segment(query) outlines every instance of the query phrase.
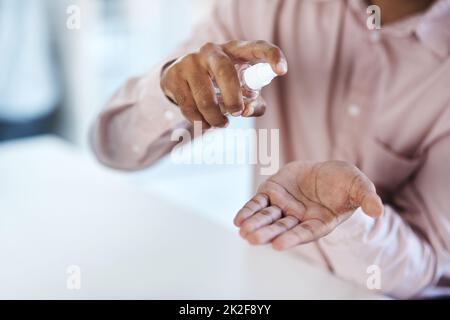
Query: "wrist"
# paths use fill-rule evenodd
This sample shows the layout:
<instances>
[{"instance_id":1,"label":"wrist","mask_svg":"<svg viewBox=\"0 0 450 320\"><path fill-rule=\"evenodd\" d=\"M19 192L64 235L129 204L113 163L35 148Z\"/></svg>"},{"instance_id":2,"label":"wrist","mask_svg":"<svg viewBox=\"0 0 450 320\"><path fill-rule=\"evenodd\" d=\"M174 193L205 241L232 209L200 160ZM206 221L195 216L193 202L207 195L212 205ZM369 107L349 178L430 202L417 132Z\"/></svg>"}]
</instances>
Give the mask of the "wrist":
<instances>
[{"instance_id":1,"label":"wrist","mask_svg":"<svg viewBox=\"0 0 450 320\"><path fill-rule=\"evenodd\" d=\"M325 241L334 242L342 242L346 240L356 239L367 233L366 231L371 229L375 223L376 219L370 217L363 212L362 208L357 208L354 212L351 217L339 225L334 231L324 238Z\"/></svg>"}]
</instances>

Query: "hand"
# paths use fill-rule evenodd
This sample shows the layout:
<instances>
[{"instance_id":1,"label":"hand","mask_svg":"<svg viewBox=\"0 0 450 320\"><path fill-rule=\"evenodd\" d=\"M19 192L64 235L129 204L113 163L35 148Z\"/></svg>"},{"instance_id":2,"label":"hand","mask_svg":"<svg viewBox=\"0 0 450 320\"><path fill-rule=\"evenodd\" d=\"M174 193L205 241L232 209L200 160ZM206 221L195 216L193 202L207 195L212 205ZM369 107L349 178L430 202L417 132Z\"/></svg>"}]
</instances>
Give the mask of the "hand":
<instances>
[{"instance_id":1,"label":"hand","mask_svg":"<svg viewBox=\"0 0 450 320\"><path fill-rule=\"evenodd\" d=\"M380 217L383 212L383 206L372 182L357 168L345 162L329 161L331 162L315 163L295 162L287 165L260 186L257 193L238 213L235 219L235 223L240 229L240 234L252 244L259 245L271 243L275 250L285 250L298 245L309 243L327 235L339 225L350 217L357 208L361 207L366 214L372 217Z\"/></svg>"},{"instance_id":2,"label":"hand","mask_svg":"<svg viewBox=\"0 0 450 320\"><path fill-rule=\"evenodd\" d=\"M164 93L179 106L184 116L191 122L201 121L205 129L213 127L223 127L228 124L228 120L223 114L218 103L213 84L213 78L220 90L226 111L234 116L259 116L264 114L265 108L264 100L260 99L250 107L244 106L241 84L235 64L240 63L253 63L264 61L271 64L274 71L279 75L284 75L287 71L287 62L281 50L276 46L264 41L249 42L239 41L232 41L222 45L209 43L205 45L197 52L182 57L163 70L161 77L161 87Z\"/></svg>"}]
</instances>

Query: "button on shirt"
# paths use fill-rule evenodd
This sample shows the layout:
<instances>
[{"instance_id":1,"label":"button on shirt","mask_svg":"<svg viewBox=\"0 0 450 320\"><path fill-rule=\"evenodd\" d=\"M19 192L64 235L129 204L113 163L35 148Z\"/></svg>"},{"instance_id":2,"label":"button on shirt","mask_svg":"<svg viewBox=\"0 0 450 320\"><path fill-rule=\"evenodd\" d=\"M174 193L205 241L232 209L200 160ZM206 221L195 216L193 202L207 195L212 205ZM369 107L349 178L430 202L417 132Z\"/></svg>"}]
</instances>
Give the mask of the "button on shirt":
<instances>
[{"instance_id":1,"label":"button on shirt","mask_svg":"<svg viewBox=\"0 0 450 320\"><path fill-rule=\"evenodd\" d=\"M189 127L177 108L163 94L159 85L161 68L166 62L197 49L207 42L223 43L229 40L265 40L281 46L289 63L289 74L276 80L262 92L268 106L267 114L256 120L256 128L280 129L281 159L283 163L300 160L319 161L338 159L354 163L373 181L385 204L385 214L376 221L358 212L328 236L311 245L295 249L342 277L366 288L369 266L379 266L382 276L381 291L395 297L405 298L449 291L445 284L450 272L450 132L450 0L440 0L425 12L376 30L367 29L367 3L356 0L243 0L238 1L221 1L212 15L194 31L193 36L148 75L130 80L113 98L99 117L93 131L93 145L99 159L105 164L122 169L137 169L146 167L171 150L174 145L169 139L171 130L178 127ZM255 187L267 177L260 177L255 169Z\"/></svg>"}]
</instances>

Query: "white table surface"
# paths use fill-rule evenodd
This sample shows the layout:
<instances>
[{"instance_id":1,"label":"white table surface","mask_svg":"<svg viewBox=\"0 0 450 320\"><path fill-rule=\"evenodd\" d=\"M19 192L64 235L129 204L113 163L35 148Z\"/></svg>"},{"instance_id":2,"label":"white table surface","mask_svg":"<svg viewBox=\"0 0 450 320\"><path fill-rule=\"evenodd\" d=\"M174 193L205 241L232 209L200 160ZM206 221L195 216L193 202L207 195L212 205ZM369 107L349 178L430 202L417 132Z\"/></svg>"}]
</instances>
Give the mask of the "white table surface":
<instances>
[{"instance_id":1,"label":"white table surface","mask_svg":"<svg viewBox=\"0 0 450 320\"><path fill-rule=\"evenodd\" d=\"M380 298L370 292L347 283L287 253L277 253L266 247L254 248L249 246L237 236L237 232L206 219L174 195L170 201L156 192L148 194L124 175L101 168L95 161L57 138L44 137L0 145L0 298L5 299L211 299L363 299ZM67 290L67 266L76 265L81 268L81 290Z\"/></svg>"}]
</instances>

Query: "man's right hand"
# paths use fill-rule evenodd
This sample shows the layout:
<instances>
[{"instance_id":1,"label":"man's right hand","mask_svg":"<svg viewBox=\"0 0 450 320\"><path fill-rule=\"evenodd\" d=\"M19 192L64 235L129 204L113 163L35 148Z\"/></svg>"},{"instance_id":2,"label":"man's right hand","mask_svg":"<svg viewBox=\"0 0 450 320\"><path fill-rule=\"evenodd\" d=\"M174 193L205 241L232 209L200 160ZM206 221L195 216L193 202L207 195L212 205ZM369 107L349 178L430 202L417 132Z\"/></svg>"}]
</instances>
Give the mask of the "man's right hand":
<instances>
[{"instance_id":1,"label":"man's right hand","mask_svg":"<svg viewBox=\"0 0 450 320\"><path fill-rule=\"evenodd\" d=\"M197 52L188 54L180 58L165 68L161 76L161 87L164 93L179 106L183 115L191 122L198 121L203 122L203 128L208 129L212 127L225 127L228 123L228 119L223 115L217 99L212 79L213 78L221 92L224 106L227 112L234 116L243 116L250 117L264 115L265 105L261 98L247 106L244 103L239 76L234 64L246 63L251 64L262 62L270 63L275 73L281 76L287 73L287 63L283 52L276 46L265 41L250 42L246 41L231 41L222 45L207 43Z\"/></svg>"}]
</instances>

